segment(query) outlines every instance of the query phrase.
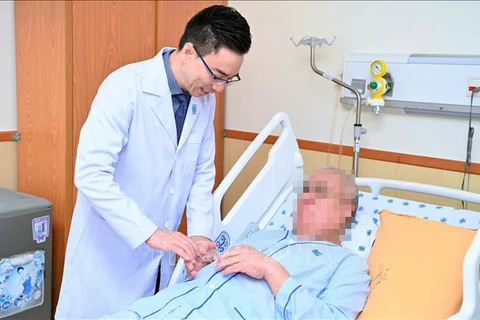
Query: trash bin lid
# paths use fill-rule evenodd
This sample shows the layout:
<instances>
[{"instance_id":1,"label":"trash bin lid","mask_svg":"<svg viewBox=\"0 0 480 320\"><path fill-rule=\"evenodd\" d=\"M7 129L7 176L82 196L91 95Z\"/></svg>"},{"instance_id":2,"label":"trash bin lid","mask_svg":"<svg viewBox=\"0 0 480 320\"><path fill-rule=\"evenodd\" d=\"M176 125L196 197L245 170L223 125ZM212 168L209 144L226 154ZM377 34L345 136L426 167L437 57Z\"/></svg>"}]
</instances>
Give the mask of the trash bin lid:
<instances>
[{"instance_id":1,"label":"trash bin lid","mask_svg":"<svg viewBox=\"0 0 480 320\"><path fill-rule=\"evenodd\" d=\"M12 190L0 187L0 218L4 218L26 214L51 208L52 206L50 202L43 198Z\"/></svg>"}]
</instances>

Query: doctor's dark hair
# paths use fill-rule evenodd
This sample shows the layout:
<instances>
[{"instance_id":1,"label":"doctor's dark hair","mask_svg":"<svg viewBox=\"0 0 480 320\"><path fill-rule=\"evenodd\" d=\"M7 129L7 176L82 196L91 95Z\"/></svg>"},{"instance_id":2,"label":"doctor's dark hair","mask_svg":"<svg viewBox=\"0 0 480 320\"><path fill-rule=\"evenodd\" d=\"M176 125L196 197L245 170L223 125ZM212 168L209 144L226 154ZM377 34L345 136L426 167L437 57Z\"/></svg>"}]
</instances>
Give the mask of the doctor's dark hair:
<instances>
[{"instance_id":1,"label":"doctor's dark hair","mask_svg":"<svg viewBox=\"0 0 480 320\"><path fill-rule=\"evenodd\" d=\"M191 42L202 56L211 53L217 53L223 46L240 55L246 54L249 50L251 46L251 39L250 28L245 18L234 8L221 5L214 5L204 9L191 18L187 24L179 43L179 49L181 50L187 42Z\"/></svg>"}]
</instances>

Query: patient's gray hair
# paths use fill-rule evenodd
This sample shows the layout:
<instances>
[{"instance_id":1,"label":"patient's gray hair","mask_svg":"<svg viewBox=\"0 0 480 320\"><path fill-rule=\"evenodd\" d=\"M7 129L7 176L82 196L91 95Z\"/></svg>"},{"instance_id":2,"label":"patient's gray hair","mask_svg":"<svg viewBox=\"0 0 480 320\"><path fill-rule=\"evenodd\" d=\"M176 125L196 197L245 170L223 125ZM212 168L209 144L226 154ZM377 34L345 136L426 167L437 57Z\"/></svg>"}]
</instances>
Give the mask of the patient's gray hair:
<instances>
[{"instance_id":1,"label":"patient's gray hair","mask_svg":"<svg viewBox=\"0 0 480 320\"><path fill-rule=\"evenodd\" d=\"M328 170L340 178L340 184L343 189L341 193L344 197L344 199L351 200L353 205L352 218L354 218L357 210L359 199L359 191L358 187L355 182L355 178L353 174L349 174L345 172L345 170L332 166L328 165L321 168L320 171Z\"/></svg>"}]
</instances>

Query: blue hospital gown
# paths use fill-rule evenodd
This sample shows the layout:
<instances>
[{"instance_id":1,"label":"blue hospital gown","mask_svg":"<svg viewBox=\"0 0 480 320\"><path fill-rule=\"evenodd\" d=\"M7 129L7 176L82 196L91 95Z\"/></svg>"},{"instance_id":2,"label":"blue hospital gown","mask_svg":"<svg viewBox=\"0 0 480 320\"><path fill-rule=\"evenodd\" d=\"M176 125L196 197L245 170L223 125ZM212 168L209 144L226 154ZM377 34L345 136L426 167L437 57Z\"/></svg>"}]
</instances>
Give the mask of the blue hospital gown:
<instances>
[{"instance_id":1,"label":"blue hospital gown","mask_svg":"<svg viewBox=\"0 0 480 320\"><path fill-rule=\"evenodd\" d=\"M259 231L252 234L240 244L248 244L281 263L292 276L283 283L275 299L266 281L253 279L241 273L225 275L214 269L214 263L201 270L195 279L166 288L153 296L138 300L126 309L103 319L294 319L354 319L363 308L369 292L370 277L365 259L347 249L328 242L314 241L297 241L295 236L287 231Z\"/></svg>"}]
</instances>

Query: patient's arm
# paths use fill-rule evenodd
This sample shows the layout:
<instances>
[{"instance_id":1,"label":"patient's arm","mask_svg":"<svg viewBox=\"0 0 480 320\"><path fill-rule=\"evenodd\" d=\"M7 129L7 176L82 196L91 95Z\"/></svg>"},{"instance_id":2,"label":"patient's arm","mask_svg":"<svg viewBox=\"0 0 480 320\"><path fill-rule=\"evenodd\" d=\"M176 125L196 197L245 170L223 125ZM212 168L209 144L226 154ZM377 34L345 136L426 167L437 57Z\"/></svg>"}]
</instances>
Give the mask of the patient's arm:
<instances>
[{"instance_id":1,"label":"patient's arm","mask_svg":"<svg viewBox=\"0 0 480 320\"><path fill-rule=\"evenodd\" d=\"M312 292L312 287L315 288L315 275L309 279L313 282L308 289L301 284L295 277L288 278L283 284L279 290L276 298L275 305L277 311L282 315L284 319L355 319L364 306L369 292L369 288L370 278L368 274L368 266L363 258L352 253L342 259L326 288L316 293ZM324 277L319 268L317 268L319 276Z\"/></svg>"},{"instance_id":2,"label":"patient's arm","mask_svg":"<svg viewBox=\"0 0 480 320\"><path fill-rule=\"evenodd\" d=\"M223 256L217 261L216 270L224 269L222 274L227 274L239 272L250 276L257 279L265 279L267 282L274 296L276 296L279 289L285 280L291 276L281 264L248 245L242 245L227 250Z\"/></svg>"},{"instance_id":3,"label":"patient's arm","mask_svg":"<svg viewBox=\"0 0 480 320\"><path fill-rule=\"evenodd\" d=\"M279 290L283 284L290 276L286 269L279 263L271 258L272 262L270 266L267 266L267 272L265 278L272 292L275 297L277 296Z\"/></svg>"}]
</instances>

